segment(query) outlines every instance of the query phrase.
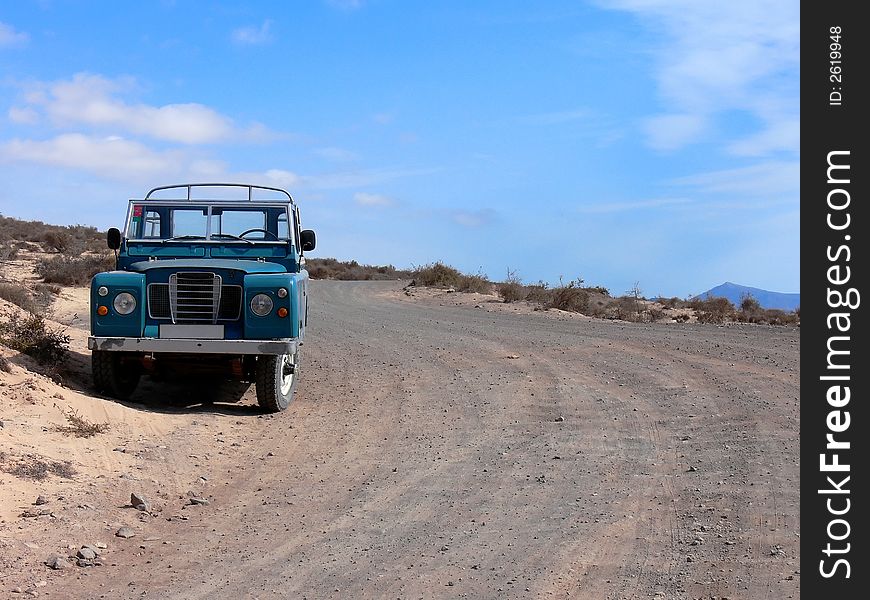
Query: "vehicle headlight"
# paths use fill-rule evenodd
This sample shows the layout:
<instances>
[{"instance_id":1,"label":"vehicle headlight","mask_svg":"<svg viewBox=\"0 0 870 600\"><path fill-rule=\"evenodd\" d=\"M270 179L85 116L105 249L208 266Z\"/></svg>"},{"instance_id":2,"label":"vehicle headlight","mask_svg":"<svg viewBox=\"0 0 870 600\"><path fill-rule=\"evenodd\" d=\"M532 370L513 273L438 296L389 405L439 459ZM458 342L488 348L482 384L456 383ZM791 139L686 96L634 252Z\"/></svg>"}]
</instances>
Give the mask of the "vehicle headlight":
<instances>
[{"instance_id":1,"label":"vehicle headlight","mask_svg":"<svg viewBox=\"0 0 870 600\"><path fill-rule=\"evenodd\" d=\"M283 298L287 297L288 293L287 289L285 288L279 288L277 291L277 295L279 298Z\"/></svg>"},{"instance_id":2,"label":"vehicle headlight","mask_svg":"<svg viewBox=\"0 0 870 600\"><path fill-rule=\"evenodd\" d=\"M121 292L115 296L113 303L113 307L118 314L125 315L132 313L136 307L136 301L134 296L127 292Z\"/></svg>"},{"instance_id":3,"label":"vehicle headlight","mask_svg":"<svg viewBox=\"0 0 870 600\"><path fill-rule=\"evenodd\" d=\"M255 295L252 299L250 304L251 310L255 315L263 317L268 315L271 311L273 307L273 301L268 295L260 293Z\"/></svg>"},{"instance_id":4,"label":"vehicle headlight","mask_svg":"<svg viewBox=\"0 0 870 600\"><path fill-rule=\"evenodd\" d=\"M109 289L105 286L100 286L97 291L97 292L100 297L104 297L108 295Z\"/></svg>"}]
</instances>

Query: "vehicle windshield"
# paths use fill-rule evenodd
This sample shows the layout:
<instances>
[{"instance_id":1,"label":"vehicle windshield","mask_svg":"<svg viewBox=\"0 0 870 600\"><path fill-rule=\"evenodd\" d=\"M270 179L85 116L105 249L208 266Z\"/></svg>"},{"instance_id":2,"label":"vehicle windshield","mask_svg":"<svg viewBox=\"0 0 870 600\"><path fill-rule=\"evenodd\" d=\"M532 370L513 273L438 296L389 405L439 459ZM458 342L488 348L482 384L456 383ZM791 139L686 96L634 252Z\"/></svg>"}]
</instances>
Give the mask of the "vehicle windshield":
<instances>
[{"instance_id":1,"label":"vehicle windshield","mask_svg":"<svg viewBox=\"0 0 870 600\"><path fill-rule=\"evenodd\" d=\"M160 204L136 203L132 205L127 231L127 239L139 241L180 241L203 240L235 242L286 242L290 237L287 208L280 206L234 206L192 205L176 206Z\"/></svg>"}]
</instances>

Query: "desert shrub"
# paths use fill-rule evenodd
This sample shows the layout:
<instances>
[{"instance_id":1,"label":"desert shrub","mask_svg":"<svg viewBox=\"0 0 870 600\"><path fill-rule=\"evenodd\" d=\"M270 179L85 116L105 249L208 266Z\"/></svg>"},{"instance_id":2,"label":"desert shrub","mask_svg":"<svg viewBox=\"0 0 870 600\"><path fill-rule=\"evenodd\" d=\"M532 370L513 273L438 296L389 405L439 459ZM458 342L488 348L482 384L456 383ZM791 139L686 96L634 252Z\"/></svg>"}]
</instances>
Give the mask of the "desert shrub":
<instances>
[{"instance_id":1,"label":"desert shrub","mask_svg":"<svg viewBox=\"0 0 870 600\"><path fill-rule=\"evenodd\" d=\"M36 305L30 293L24 286L12 283L0 283L0 297L28 311L32 311L36 310Z\"/></svg>"},{"instance_id":2,"label":"desert shrub","mask_svg":"<svg viewBox=\"0 0 870 600\"><path fill-rule=\"evenodd\" d=\"M3 371L9 373L13 370L10 362L4 355L0 354L0 371Z\"/></svg>"},{"instance_id":3,"label":"desert shrub","mask_svg":"<svg viewBox=\"0 0 870 600\"><path fill-rule=\"evenodd\" d=\"M505 303L520 301L526 298L526 289L516 271L508 270L506 280L498 285L498 294Z\"/></svg>"},{"instance_id":4,"label":"desert shrub","mask_svg":"<svg viewBox=\"0 0 870 600\"><path fill-rule=\"evenodd\" d=\"M114 269L115 265L114 257L110 255L100 255L96 256L84 256L76 258L65 256L59 256L48 259L41 259L36 266L36 272L43 278L45 283L53 283L72 286L88 284L93 276L97 273Z\"/></svg>"},{"instance_id":5,"label":"desert shrub","mask_svg":"<svg viewBox=\"0 0 870 600\"><path fill-rule=\"evenodd\" d=\"M673 317L673 320L679 323L681 323L689 321L690 317L688 314L678 314Z\"/></svg>"},{"instance_id":6,"label":"desert shrub","mask_svg":"<svg viewBox=\"0 0 870 600\"><path fill-rule=\"evenodd\" d=\"M741 297L740 310L745 313L755 312L761 309L760 303L755 297L748 293L744 293Z\"/></svg>"},{"instance_id":7,"label":"desert shrub","mask_svg":"<svg viewBox=\"0 0 870 600\"><path fill-rule=\"evenodd\" d=\"M0 464L0 470L19 478L40 481L45 479L51 474L68 479L72 479L77 473L70 461L46 461L35 456L29 455L20 458L17 462L10 464L4 455L0 455L3 464Z\"/></svg>"},{"instance_id":8,"label":"desert shrub","mask_svg":"<svg viewBox=\"0 0 870 600\"><path fill-rule=\"evenodd\" d=\"M799 316L794 312L787 312L780 309L763 309L760 322L767 323L773 325L793 325L799 323Z\"/></svg>"},{"instance_id":9,"label":"desert shrub","mask_svg":"<svg viewBox=\"0 0 870 600\"><path fill-rule=\"evenodd\" d=\"M0 245L0 260L13 260L18 257L19 247L15 244L11 244L9 245Z\"/></svg>"},{"instance_id":10,"label":"desert shrub","mask_svg":"<svg viewBox=\"0 0 870 600\"><path fill-rule=\"evenodd\" d=\"M59 226L47 224L40 221L26 221L0 215L0 239L21 242L30 242L35 243L36 249L43 248L49 251L78 254L85 248L101 252L106 251L105 235L93 227L82 225Z\"/></svg>"},{"instance_id":11,"label":"desert shrub","mask_svg":"<svg viewBox=\"0 0 870 600\"><path fill-rule=\"evenodd\" d=\"M9 322L0 323L0 342L11 348L35 358L39 363L53 365L64 361L69 350L70 337L61 331L50 328L41 316L31 314L28 318Z\"/></svg>"},{"instance_id":12,"label":"desert shrub","mask_svg":"<svg viewBox=\"0 0 870 600\"><path fill-rule=\"evenodd\" d=\"M457 287L458 290L464 292L474 292L484 294L490 293L492 289L492 283L481 273L469 275L463 274L460 278L459 284Z\"/></svg>"},{"instance_id":13,"label":"desert shrub","mask_svg":"<svg viewBox=\"0 0 870 600\"><path fill-rule=\"evenodd\" d=\"M356 260L342 261L332 258L306 258L306 268L313 279L360 280L385 280L408 279L413 275L410 271L398 269L392 265L369 265L359 264Z\"/></svg>"},{"instance_id":14,"label":"desert shrub","mask_svg":"<svg viewBox=\"0 0 870 600\"><path fill-rule=\"evenodd\" d=\"M588 286L583 288L586 292L592 293L599 294L606 297L610 297L610 292L608 288L601 286Z\"/></svg>"},{"instance_id":15,"label":"desert shrub","mask_svg":"<svg viewBox=\"0 0 870 600\"><path fill-rule=\"evenodd\" d=\"M726 298L722 297L709 297L705 299L695 298L689 302L689 306L696 311L698 321L702 323L723 323L736 317L734 305Z\"/></svg>"},{"instance_id":16,"label":"desert shrub","mask_svg":"<svg viewBox=\"0 0 870 600\"><path fill-rule=\"evenodd\" d=\"M685 302L678 297L674 297L668 298L659 297L655 300L664 307L663 308L667 310L670 309L681 308L685 306Z\"/></svg>"},{"instance_id":17,"label":"desert shrub","mask_svg":"<svg viewBox=\"0 0 870 600\"><path fill-rule=\"evenodd\" d=\"M63 426L54 426L55 431L81 438L89 438L109 430L109 423L94 423L81 416L74 408L70 407L63 413L69 425Z\"/></svg>"},{"instance_id":18,"label":"desert shrub","mask_svg":"<svg viewBox=\"0 0 870 600\"><path fill-rule=\"evenodd\" d=\"M641 312L636 298L625 296L614 299L606 305L604 314L606 318L623 320L627 321L636 322L642 320Z\"/></svg>"},{"instance_id":19,"label":"desert shrub","mask_svg":"<svg viewBox=\"0 0 870 600\"><path fill-rule=\"evenodd\" d=\"M580 279L570 282L566 285L561 285L551 290L552 294L546 308L553 308L567 311L584 313L588 310L589 302L589 293L581 287L583 281Z\"/></svg>"},{"instance_id":20,"label":"desert shrub","mask_svg":"<svg viewBox=\"0 0 870 600\"><path fill-rule=\"evenodd\" d=\"M64 253L72 246L72 239L70 235L63 231L51 230L44 233L43 238L43 247L48 251L55 251L59 253Z\"/></svg>"},{"instance_id":21,"label":"desert shrub","mask_svg":"<svg viewBox=\"0 0 870 600\"><path fill-rule=\"evenodd\" d=\"M655 322L664 319L666 315L665 314L664 310L656 307L651 307L646 311L650 322Z\"/></svg>"},{"instance_id":22,"label":"desert shrub","mask_svg":"<svg viewBox=\"0 0 870 600\"><path fill-rule=\"evenodd\" d=\"M551 301L552 295L552 290L548 289L548 285L542 281L538 283L526 286L526 300L530 302L546 305Z\"/></svg>"},{"instance_id":23,"label":"desert shrub","mask_svg":"<svg viewBox=\"0 0 870 600\"><path fill-rule=\"evenodd\" d=\"M416 268L413 272L414 285L433 287L451 287L458 288L461 282L462 274L460 271L439 261Z\"/></svg>"}]
</instances>

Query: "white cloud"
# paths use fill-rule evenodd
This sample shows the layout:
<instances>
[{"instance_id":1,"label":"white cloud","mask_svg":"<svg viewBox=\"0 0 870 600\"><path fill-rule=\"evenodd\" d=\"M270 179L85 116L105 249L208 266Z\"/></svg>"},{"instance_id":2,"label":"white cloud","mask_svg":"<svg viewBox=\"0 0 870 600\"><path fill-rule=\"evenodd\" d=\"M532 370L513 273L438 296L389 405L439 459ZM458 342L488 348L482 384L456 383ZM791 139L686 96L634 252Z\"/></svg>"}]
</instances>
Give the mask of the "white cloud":
<instances>
[{"instance_id":1,"label":"white cloud","mask_svg":"<svg viewBox=\"0 0 870 600\"><path fill-rule=\"evenodd\" d=\"M36 124L39 120L39 115L37 111L30 107L10 107L8 114L10 121L20 124Z\"/></svg>"},{"instance_id":2,"label":"white cloud","mask_svg":"<svg viewBox=\"0 0 870 600\"><path fill-rule=\"evenodd\" d=\"M355 194L354 195L354 200L358 205L368 207L378 207L382 208L391 206L395 204L395 200L385 195L360 192Z\"/></svg>"},{"instance_id":3,"label":"white cloud","mask_svg":"<svg viewBox=\"0 0 870 600\"><path fill-rule=\"evenodd\" d=\"M762 131L734 144L730 149L739 154L747 154L754 141L759 145L751 152L759 155L777 151L798 152L795 136L782 125L783 121L797 121L799 113L799 4L793 0L733 0L729 2L699 2L695 0L600 0L604 6L631 12L663 34L663 44L654 52L657 59L655 73L662 101L668 108L666 118L679 115L687 119L668 136L667 122L658 117L647 124L651 144L659 148L677 148L696 141L698 132L691 129L688 117L694 117L694 126L730 111L744 111L762 122ZM770 105L778 105L779 111L769 111Z\"/></svg>"},{"instance_id":4,"label":"white cloud","mask_svg":"<svg viewBox=\"0 0 870 600\"><path fill-rule=\"evenodd\" d=\"M261 139L270 135L262 125L255 125L245 130L237 129L230 118L205 105L196 103L170 104L159 106L126 103L116 95L133 88L133 83L127 79L111 80L98 75L79 73L71 79L45 84L39 84L25 93L24 99L28 106L13 108L19 116L29 111L42 110L56 126L63 127L82 125L137 134L157 139L186 144L201 144L217 142L232 138L250 140Z\"/></svg>"},{"instance_id":5,"label":"white cloud","mask_svg":"<svg viewBox=\"0 0 870 600\"><path fill-rule=\"evenodd\" d=\"M708 127L706 118L700 115L688 114L676 114L672 115L662 115L648 119L644 126L651 147L661 150L675 150L699 139Z\"/></svg>"},{"instance_id":6,"label":"white cloud","mask_svg":"<svg viewBox=\"0 0 870 600\"><path fill-rule=\"evenodd\" d=\"M242 45L262 45L270 42L274 39L271 32L272 20L267 19L258 27L251 26L239 28L234 30L231 35L233 42Z\"/></svg>"},{"instance_id":7,"label":"white cloud","mask_svg":"<svg viewBox=\"0 0 870 600\"><path fill-rule=\"evenodd\" d=\"M279 169L270 169L264 173L265 178L270 182L272 186L281 187L291 187L299 185L302 178L298 175L292 172Z\"/></svg>"},{"instance_id":8,"label":"white cloud","mask_svg":"<svg viewBox=\"0 0 870 600\"><path fill-rule=\"evenodd\" d=\"M659 198L654 199L625 202L603 202L596 204L582 206L577 209L579 213L586 214L600 214L662 208L678 206L683 206L692 202L689 198Z\"/></svg>"},{"instance_id":9,"label":"white cloud","mask_svg":"<svg viewBox=\"0 0 870 600\"><path fill-rule=\"evenodd\" d=\"M174 151L156 152L137 142L114 137L102 138L92 137L79 134L64 134L45 141L14 139L0 144L0 160L9 161L19 161L88 171L103 176L115 179L133 178L138 179L149 177L159 178L182 171L183 155Z\"/></svg>"},{"instance_id":10,"label":"white cloud","mask_svg":"<svg viewBox=\"0 0 870 600\"><path fill-rule=\"evenodd\" d=\"M3 22L0 22L0 47L12 47L24 45L29 41L29 35L26 33L17 31L14 27Z\"/></svg>"},{"instance_id":11,"label":"white cloud","mask_svg":"<svg viewBox=\"0 0 870 600\"><path fill-rule=\"evenodd\" d=\"M702 173L675 179L671 183L695 188L702 192L733 195L742 198L753 198L767 200L787 200L796 202L800 192L800 162L796 161L770 161L746 167Z\"/></svg>"},{"instance_id":12,"label":"white cloud","mask_svg":"<svg viewBox=\"0 0 870 600\"><path fill-rule=\"evenodd\" d=\"M364 0L326 0L327 4L336 8L347 11L360 9L364 4Z\"/></svg>"},{"instance_id":13,"label":"white cloud","mask_svg":"<svg viewBox=\"0 0 870 600\"><path fill-rule=\"evenodd\" d=\"M464 227L475 228L491 224L496 220L497 214L493 209L487 208L476 210L477 211L457 210L450 213L450 219L455 223Z\"/></svg>"},{"instance_id":14,"label":"white cloud","mask_svg":"<svg viewBox=\"0 0 870 600\"><path fill-rule=\"evenodd\" d=\"M314 149L314 154L318 156L332 161L341 162L353 161L359 159L359 157L356 153L337 147L325 147L321 148Z\"/></svg>"}]
</instances>

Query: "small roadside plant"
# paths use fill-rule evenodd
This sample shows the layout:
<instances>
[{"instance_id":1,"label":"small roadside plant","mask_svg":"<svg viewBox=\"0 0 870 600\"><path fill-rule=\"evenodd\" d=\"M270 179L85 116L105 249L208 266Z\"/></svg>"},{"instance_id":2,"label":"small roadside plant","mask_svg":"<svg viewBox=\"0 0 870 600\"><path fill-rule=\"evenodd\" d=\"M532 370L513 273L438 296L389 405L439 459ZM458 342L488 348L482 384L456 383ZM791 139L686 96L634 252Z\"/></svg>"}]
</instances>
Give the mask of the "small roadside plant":
<instances>
[{"instance_id":1,"label":"small roadside plant","mask_svg":"<svg viewBox=\"0 0 870 600\"><path fill-rule=\"evenodd\" d=\"M55 426L55 431L81 438L89 438L105 432L109 430L109 423L94 423L89 421L78 413L75 409L70 407L66 410L62 411L68 423L66 426Z\"/></svg>"},{"instance_id":2,"label":"small roadside plant","mask_svg":"<svg viewBox=\"0 0 870 600\"><path fill-rule=\"evenodd\" d=\"M70 337L60 330L53 329L46 324L42 316L32 314L26 318L10 322L0 323L0 342L9 347L32 357L40 364L55 366L65 361L69 351Z\"/></svg>"}]
</instances>

